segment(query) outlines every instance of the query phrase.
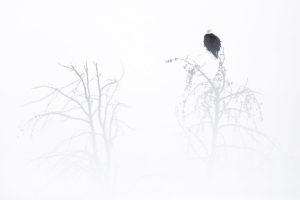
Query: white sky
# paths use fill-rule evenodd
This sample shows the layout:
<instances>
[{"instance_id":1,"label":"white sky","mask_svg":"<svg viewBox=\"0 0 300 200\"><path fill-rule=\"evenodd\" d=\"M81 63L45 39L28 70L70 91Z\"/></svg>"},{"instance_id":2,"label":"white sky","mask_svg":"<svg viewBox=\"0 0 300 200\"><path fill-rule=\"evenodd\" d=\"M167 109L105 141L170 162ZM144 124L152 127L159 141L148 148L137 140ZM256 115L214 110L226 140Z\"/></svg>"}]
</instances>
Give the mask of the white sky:
<instances>
[{"instance_id":1,"label":"white sky","mask_svg":"<svg viewBox=\"0 0 300 200\"><path fill-rule=\"evenodd\" d=\"M234 82L239 84L248 78L250 86L264 94L265 131L277 137L281 144L284 152L294 157L298 167L300 162L300 142L298 119L300 113L299 66L298 52L300 52L299 2L290 0L214 1L187 0L183 1L134 1L99 1L93 0L77 1L55 0L49 1L19 0L0 1L0 90L1 94L0 107L0 118L2 123L0 130L0 187L12 188L12 182L18 181L15 171L23 173L17 165L24 162L24 157L30 157L32 149L28 151L28 144L18 137L22 123L31 115L30 111L24 111L21 105L31 98L31 87L46 83L63 83L65 74L57 63L72 63L80 65L87 61L98 61L108 73L117 74L123 62L125 69L125 77L121 89L122 101L132 107L126 114L129 123L135 127L138 133L128 152L134 151L134 147L143 148L150 161L161 162L169 156L172 163L179 162L175 158L177 153L184 157L184 147L176 148L177 143L180 139L175 124L174 108L184 87L185 74L179 65L165 64L165 60L179 56L184 57L189 54L200 51L202 47L203 34L209 29L219 36L225 49L227 70ZM283 173L278 180L290 182L292 188L296 185L295 178L291 178L292 174L299 178L299 171L295 171L295 167L285 162L273 161L284 166L278 170ZM158 150L152 151L153 143L158 136L164 138L155 144ZM172 141L170 149L161 154L168 140Z\"/></svg>"}]
</instances>

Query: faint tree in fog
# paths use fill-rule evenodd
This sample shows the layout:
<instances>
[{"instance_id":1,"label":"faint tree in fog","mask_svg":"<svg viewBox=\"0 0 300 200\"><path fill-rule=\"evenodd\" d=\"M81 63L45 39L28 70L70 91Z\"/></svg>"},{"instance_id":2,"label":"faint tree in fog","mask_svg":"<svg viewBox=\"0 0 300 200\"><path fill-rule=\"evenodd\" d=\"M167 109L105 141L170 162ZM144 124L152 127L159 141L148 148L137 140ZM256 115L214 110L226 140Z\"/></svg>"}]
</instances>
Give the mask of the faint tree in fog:
<instances>
[{"instance_id":1,"label":"faint tree in fog","mask_svg":"<svg viewBox=\"0 0 300 200\"><path fill-rule=\"evenodd\" d=\"M213 166L217 157L219 149L233 149L257 151L251 143L261 141L262 138L270 141L269 137L259 131L257 123L262 120L261 104L258 98L258 93L252 90L245 84L235 89L231 81L227 79L224 63L225 59L224 49L219 58L219 64L217 73L214 77L210 77L205 72L204 65L200 65L190 58L177 58L168 60L167 62L179 61L184 63L184 68L187 72L185 95L182 102L179 107L178 112L178 116L179 122L185 133L185 135L188 139L190 146L198 156L208 161L209 167ZM238 140L238 134L240 137Z\"/></svg>"},{"instance_id":2,"label":"faint tree in fog","mask_svg":"<svg viewBox=\"0 0 300 200\"><path fill-rule=\"evenodd\" d=\"M91 166L95 169L95 173L99 175L99 169L104 168L105 176L109 179L111 172L111 165L112 147L115 140L118 137L120 124L124 123L118 119L117 114L119 107L123 105L123 104L117 101L116 96L120 82L123 76L123 73L120 79L104 80L99 70L98 64L94 63L92 67L85 64L82 69L72 65L60 65L72 74L73 80L65 85L60 87L56 87L51 85L43 85L35 88L49 92L46 95L32 103L47 102L46 112L35 115L33 120L35 124L42 121L46 124L51 117L60 118L82 124L85 129L84 131L74 135L70 138L66 140L70 142L75 139L78 139L84 136L89 138L89 146L83 150L70 152L71 153L60 153L57 155L50 154L44 157L62 156L63 159L71 158L79 158L79 162L84 160L88 160Z\"/></svg>"}]
</instances>

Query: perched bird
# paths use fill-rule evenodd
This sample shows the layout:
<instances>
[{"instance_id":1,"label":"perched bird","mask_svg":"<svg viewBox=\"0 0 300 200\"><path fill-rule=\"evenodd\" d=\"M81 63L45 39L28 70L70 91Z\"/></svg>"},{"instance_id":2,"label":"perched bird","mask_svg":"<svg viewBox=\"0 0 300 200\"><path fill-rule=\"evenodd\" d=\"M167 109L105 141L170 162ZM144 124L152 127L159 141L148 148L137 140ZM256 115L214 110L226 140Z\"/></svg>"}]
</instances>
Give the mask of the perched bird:
<instances>
[{"instance_id":1,"label":"perched bird","mask_svg":"<svg viewBox=\"0 0 300 200\"><path fill-rule=\"evenodd\" d=\"M204 39L204 45L208 51L212 53L216 58L218 58L218 54L220 50L221 46L221 42L220 39L209 30L207 30L207 34L205 34Z\"/></svg>"}]
</instances>

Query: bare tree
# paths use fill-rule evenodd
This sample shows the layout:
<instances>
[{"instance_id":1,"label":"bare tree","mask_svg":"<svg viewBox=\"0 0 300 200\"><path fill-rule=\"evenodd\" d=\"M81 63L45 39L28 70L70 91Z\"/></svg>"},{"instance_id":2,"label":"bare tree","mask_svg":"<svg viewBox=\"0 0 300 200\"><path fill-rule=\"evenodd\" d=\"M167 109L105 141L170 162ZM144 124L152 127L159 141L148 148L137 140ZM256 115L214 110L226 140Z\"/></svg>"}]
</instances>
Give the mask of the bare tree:
<instances>
[{"instance_id":1,"label":"bare tree","mask_svg":"<svg viewBox=\"0 0 300 200\"><path fill-rule=\"evenodd\" d=\"M225 59L224 50L220 53L218 70L214 77L210 77L205 72L205 65L200 65L191 58L177 58L168 60L167 62L180 61L184 63L184 68L187 72L186 86L185 93L183 100L178 108L178 119L181 126L186 134L191 147L198 156L208 161L208 166L213 167L220 148L225 150L230 148L234 149L263 152L254 148L251 143L263 140L271 141L270 138L259 130L258 122L262 120L261 103L258 98L260 94L248 88L247 83L235 89L231 81L227 78L224 63ZM238 140L237 134L240 136Z\"/></svg>"},{"instance_id":2,"label":"bare tree","mask_svg":"<svg viewBox=\"0 0 300 200\"><path fill-rule=\"evenodd\" d=\"M34 88L47 91L46 95L39 99L30 103L35 103L46 102L46 107L45 112L35 115L32 119L35 125L39 122L48 123L49 118L59 118L83 124L84 130L79 133L73 135L65 141L69 143L84 136L88 138L89 146L81 150L74 151L70 153L49 154L41 157L63 157L63 160L77 158L82 161L86 160L92 167L97 175L99 175L100 168L104 168L105 175L109 179L111 172L111 165L112 149L115 139L119 136L120 130L120 126L123 122L117 117L118 110L123 104L116 100L116 95L120 82L124 73L122 74L121 78L104 80L97 63L93 63L91 68L87 63L81 68L71 65L60 65L72 74L74 80L61 87L57 87L50 85L44 85Z\"/></svg>"}]
</instances>

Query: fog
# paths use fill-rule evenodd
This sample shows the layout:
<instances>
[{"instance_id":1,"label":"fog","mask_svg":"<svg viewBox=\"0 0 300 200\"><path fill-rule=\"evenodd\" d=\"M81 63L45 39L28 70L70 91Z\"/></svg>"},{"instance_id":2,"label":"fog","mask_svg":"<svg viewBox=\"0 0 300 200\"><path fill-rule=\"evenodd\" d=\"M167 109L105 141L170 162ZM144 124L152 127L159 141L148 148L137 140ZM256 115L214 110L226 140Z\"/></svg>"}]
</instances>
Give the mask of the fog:
<instances>
[{"instance_id":1,"label":"fog","mask_svg":"<svg viewBox=\"0 0 300 200\"><path fill-rule=\"evenodd\" d=\"M1 129L0 136L0 199L44 200L49 199L179 199L264 199L299 199L300 161L300 129L298 123L300 94L298 73L300 44L300 29L298 21L298 2L293 0L281 1L232 1L190 1L91 1L59 1L14 0L0 2L0 58L0 89L1 93L0 108ZM228 78L237 87L248 81L248 86L259 93L262 104L263 119L259 124L259 129L276 143L276 147L265 141L255 143L265 155L242 151L228 151L226 158L220 155L212 170L208 170L206 163L194 154L178 121L178 108L185 94L186 78L187 73L182 62L165 63L172 58L198 57L201 63L206 63L206 69L213 64L211 56L200 56L207 53L203 45L203 37L208 28L221 39L226 58L224 63ZM74 141L71 145L62 143L65 139L82 130L85 126L76 121L53 118L44 125L40 121L35 127L30 119L46 110L47 102L28 103L41 98L47 94L47 90L32 88L43 85L61 87L73 81L75 76L59 64L68 66L75 65L80 69L86 64L93 69L96 61L105 80L118 79L124 74L120 81L116 97L124 106L118 111L118 118L125 123L112 147L110 174L108 178L104 165L99 165L99 174L93 174L93 169L88 167L84 172L78 167L86 162L82 159L70 162L53 158L47 158L47 154L55 152L61 155L77 149L91 149L91 143L85 138ZM59 99L55 104L57 109L64 105ZM103 152L99 151L99 158L103 157ZM105 144L99 143L99 150Z\"/></svg>"}]
</instances>

